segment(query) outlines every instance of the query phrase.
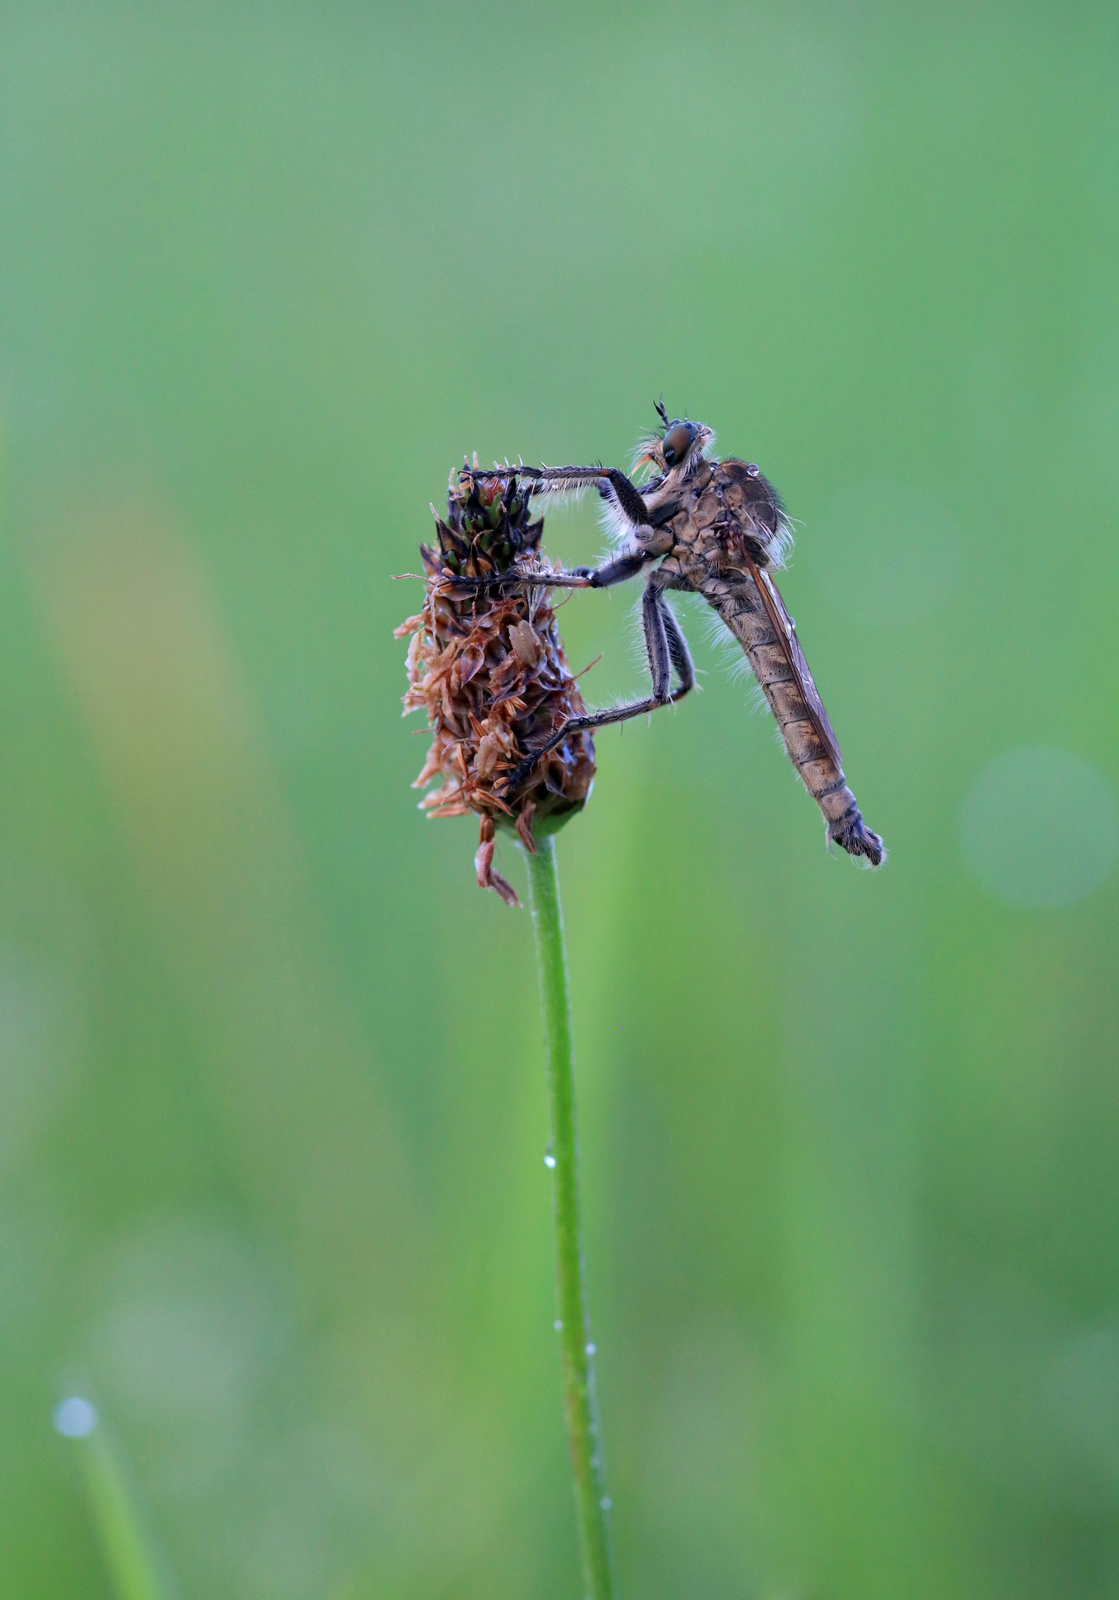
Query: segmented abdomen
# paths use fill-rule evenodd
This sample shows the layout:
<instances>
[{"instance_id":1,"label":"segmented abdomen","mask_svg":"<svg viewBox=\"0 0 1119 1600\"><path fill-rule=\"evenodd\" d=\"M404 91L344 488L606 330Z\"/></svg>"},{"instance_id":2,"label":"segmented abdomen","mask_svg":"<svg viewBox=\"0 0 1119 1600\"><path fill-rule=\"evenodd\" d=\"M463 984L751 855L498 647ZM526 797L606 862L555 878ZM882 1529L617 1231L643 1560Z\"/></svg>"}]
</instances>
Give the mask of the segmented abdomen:
<instances>
[{"instance_id":1,"label":"segmented abdomen","mask_svg":"<svg viewBox=\"0 0 1119 1600\"><path fill-rule=\"evenodd\" d=\"M885 849L879 836L866 827L854 796L818 732L796 675L753 580L746 576L731 582L707 577L700 586L705 597L744 649L756 679L775 718L785 746L795 768L825 817L828 838L852 855L865 857L875 867L885 859Z\"/></svg>"}]
</instances>

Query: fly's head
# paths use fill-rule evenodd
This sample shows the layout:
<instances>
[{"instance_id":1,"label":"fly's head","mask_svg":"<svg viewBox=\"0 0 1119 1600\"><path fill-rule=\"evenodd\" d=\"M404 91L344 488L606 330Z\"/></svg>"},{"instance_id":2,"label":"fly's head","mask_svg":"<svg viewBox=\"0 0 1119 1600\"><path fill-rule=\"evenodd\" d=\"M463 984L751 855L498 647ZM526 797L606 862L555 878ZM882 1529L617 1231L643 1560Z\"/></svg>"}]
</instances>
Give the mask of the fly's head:
<instances>
[{"instance_id":1,"label":"fly's head","mask_svg":"<svg viewBox=\"0 0 1119 1600\"><path fill-rule=\"evenodd\" d=\"M684 484L695 472L715 439L714 430L704 424L684 419L669 419L663 403L658 402L656 408L661 419L661 427L641 442L634 467L649 464L654 475L675 484Z\"/></svg>"}]
</instances>

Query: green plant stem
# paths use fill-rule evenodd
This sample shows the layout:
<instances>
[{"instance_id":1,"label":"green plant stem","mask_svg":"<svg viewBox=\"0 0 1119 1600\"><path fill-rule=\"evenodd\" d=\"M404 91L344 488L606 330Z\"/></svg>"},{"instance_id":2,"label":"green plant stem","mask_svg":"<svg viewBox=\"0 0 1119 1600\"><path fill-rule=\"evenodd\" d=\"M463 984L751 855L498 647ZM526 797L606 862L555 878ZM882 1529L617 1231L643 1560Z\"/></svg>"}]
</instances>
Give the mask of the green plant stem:
<instances>
[{"instance_id":1,"label":"green plant stem","mask_svg":"<svg viewBox=\"0 0 1119 1600\"><path fill-rule=\"evenodd\" d=\"M103 1553L119 1600L167 1600L168 1593L159 1570L159 1564L136 1504L127 1473L114 1447L99 1425L91 1435L78 1441L89 1506L100 1537Z\"/></svg>"},{"instance_id":2,"label":"green plant stem","mask_svg":"<svg viewBox=\"0 0 1119 1600\"><path fill-rule=\"evenodd\" d=\"M568 978L554 836L539 837L536 855L527 854L530 904L538 954L550 1100L554 1188L553 1199L562 1382L581 1540L584 1577L588 1600L610 1600L613 1590L605 1482L591 1355L593 1350L586 1294L579 1211L578 1150Z\"/></svg>"}]
</instances>

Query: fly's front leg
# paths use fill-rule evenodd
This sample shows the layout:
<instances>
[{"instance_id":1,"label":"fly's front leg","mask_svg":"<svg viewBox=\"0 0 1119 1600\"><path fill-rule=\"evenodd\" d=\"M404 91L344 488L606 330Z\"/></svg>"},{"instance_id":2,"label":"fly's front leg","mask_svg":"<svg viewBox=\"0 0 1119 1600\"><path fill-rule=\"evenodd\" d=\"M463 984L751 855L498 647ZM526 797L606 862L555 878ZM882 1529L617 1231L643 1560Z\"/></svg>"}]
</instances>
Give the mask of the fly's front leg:
<instances>
[{"instance_id":1,"label":"fly's front leg","mask_svg":"<svg viewBox=\"0 0 1119 1600\"><path fill-rule=\"evenodd\" d=\"M643 545L663 544L665 551L672 542L657 538L657 528L674 513L676 507L660 507L650 522L650 512L639 490L626 474L615 468L573 465L553 468L529 468L522 466L473 472L472 476L479 479L506 478L515 472L528 483L530 494L556 493L561 494L592 487L607 501L622 532L635 535Z\"/></svg>"},{"instance_id":2,"label":"fly's front leg","mask_svg":"<svg viewBox=\"0 0 1119 1600\"><path fill-rule=\"evenodd\" d=\"M678 701L695 686L695 673L689 649L677 622L663 597L663 586L655 573L647 583L642 602L642 619L653 690L653 695L643 700L569 719L542 744L528 754L514 770L507 781L502 793L509 794L521 786L539 760L575 733L625 721ZM671 671L674 666L679 683L674 692L671 688Z\"/></svg>"},{"instance_id":3,"label":"fly's front leg","mask_svg":"<svg viewBox=\"0 0 1119 1600\"><path fill-rule=\"evenodd\" d=\"M572 571L529 573L513 570L489 576L451 575L446 581L458 588L476 590L502 588L561 588L580 589L592 587L589 577L591 569L578 568Z\"/></svg>"}]
</instances>

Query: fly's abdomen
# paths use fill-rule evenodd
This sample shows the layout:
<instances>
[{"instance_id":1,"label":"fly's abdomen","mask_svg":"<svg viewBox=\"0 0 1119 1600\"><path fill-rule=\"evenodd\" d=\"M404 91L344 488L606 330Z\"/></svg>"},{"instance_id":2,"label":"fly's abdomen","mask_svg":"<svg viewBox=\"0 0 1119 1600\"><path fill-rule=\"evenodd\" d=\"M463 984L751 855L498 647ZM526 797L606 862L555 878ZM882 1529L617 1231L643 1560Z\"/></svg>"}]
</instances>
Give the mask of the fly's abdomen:
<instances>
[{"instance_id":1,"label":"fly's abdomen","mask_svg":"<svg viewBox=\"0 0 1119 1600\"><path fill-rule=\"evenodd\" d=\"M755 677L776 720L784 745L797 771L825 818L828 839L854 856L863 856L875 867L885 859L886 852L879 836L866 827L853 793L846 784L842 768L822 734L820 720L809 705L807 694L816 692L798 649L800 668L793 664L788 645L780 639L761 595L752 579L733 584L724 581L703 584L705 595L745 651ZM830 733L825 716L822 727ZM801 670L808 682L801 683Z\"/></svg>"}]
</instances>

